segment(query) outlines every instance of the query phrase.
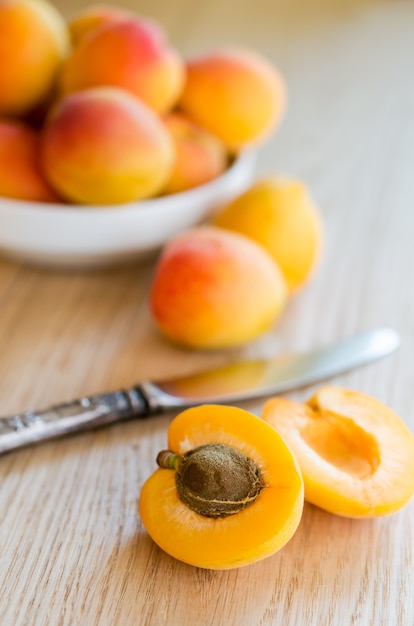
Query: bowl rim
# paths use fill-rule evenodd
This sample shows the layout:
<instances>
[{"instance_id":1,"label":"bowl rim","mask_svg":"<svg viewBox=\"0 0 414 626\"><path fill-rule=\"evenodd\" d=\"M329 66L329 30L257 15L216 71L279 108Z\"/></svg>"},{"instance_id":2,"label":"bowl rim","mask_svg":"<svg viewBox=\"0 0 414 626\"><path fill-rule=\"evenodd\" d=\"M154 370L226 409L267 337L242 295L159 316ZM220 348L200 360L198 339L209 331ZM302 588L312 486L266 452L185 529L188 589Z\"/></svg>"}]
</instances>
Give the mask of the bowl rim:
<instances>
[{"instance_id":1,"label":"bowl rim","mask_svg":"<svg viewBox=\"0 0 414 626\"><path fill-rule=\"evenodd\" d=\"M235 170L240 169L249 163L253 164L255 157L255 151L251 149L245 149L236 155L233 160L223 173L210 181L181 192L120 204L104 204L90 205L34 201L0 196L0 211L12 208L16 211L27 211L47 214L51 211L66 215L74 214L88 216L105 214L107 216L113 214L120 215L121 213L128 214L139 211L163 212L171 204L175 204L180 201L187 203L192 200L195 202L214 191L214 187L223 185L223 180L233 175Z\"/></svg>"}]
</instances>

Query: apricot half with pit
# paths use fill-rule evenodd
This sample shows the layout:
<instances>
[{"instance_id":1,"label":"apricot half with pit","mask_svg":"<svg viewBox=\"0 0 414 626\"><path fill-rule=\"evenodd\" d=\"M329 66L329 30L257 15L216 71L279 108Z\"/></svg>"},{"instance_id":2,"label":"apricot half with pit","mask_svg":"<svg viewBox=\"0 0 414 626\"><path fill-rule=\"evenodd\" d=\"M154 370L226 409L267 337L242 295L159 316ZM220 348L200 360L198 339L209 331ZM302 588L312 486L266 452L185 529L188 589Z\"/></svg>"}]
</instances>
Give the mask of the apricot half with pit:
<instances>
[{"instance_id":1,"label":"apricot half with pit","mask_svg":"<svg viewBox=\"0 0 414 626\"><path fill-rule=\"evenodd\" d=\"M140 498L140 512L143 524L154 541L168 554L188 564L209 569L228 569L243 566L272 555L289 541L296 530L301 518L303 506L303 482L296 460L281 436L260 418L239 408L227 406L205 405L184 411L172 421L168 433L168 450L158 455L159 468L147 480L143 486Z\"/></svg>"},{"instance_id":2,"label":"apricot half with pit","mask_svg":"<svg viewBox=\"0 0 414 626\"><path fill-rule=\"evenodd\" d=\"M414 494L414 437L401 419L389 408L377 400L365 394L336 387L328 386L322 388L305 404L282 398L274 398L265 404L262 417L280 433L290 446L298 461L304 478L306 500L332 513L347 517L365 518L381 516L393 513L405 506Z\"/></svg>"}]
</instances>

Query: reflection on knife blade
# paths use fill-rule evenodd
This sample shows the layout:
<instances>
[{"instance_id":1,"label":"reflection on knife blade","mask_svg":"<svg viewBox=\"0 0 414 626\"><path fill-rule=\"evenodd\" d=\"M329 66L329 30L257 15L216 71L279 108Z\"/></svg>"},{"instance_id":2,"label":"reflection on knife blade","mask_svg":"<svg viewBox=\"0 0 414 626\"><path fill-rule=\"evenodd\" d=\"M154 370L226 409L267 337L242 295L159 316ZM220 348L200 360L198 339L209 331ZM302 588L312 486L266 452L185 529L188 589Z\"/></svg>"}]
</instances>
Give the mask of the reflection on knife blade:
<instances>
[{"instance_id":1,"label":"reflection on knife blade","mask_svg":"<svg viewBox=\"0 0 414 626\"><path fill-rule=\"evenodd\" d=\"M143 382L130 389L100 394L83 398L38 411L28 411L15 416L0 418L0 454L33 443L135 417L146 417L171 409L179 409L206 403L229 403L275 395L312 384L391 354L399 345L399 336L393 329L377 328L359 334L338 343L302 354L282 356L268 360L238 362L207 372L156 383Z\"/></svg>"}]
</instances>

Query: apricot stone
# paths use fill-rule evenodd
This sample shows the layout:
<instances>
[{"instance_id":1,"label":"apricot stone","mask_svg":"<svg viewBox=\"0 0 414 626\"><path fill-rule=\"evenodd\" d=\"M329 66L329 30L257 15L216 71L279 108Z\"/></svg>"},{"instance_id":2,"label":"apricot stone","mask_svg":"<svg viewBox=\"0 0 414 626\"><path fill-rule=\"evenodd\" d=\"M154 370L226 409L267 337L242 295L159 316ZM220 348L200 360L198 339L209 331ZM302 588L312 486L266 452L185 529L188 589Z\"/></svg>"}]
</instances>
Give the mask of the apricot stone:
<instances>
[{"instance_id":1,"label":"apricot stone","mask_svg":"<svg viewBox=\"0 0 414 626\"><path fill-rule=\"evenodd\" d=\"M215 225L244 234L264 246L278 264L286 279L290 292L295 291L309 279L317 265L322 246L323 230L321 217L313 202L305 185L299 181L274 177L270 177L256 183L215 216Z\"/></svg>"},{"instance_id":2,"label":"apricot stone","mask_svg":"<svg viewBox=\"0 0 414 626\"><path fill-rule=\"evenodd\" d=\"M236 151L247 145L259 142L267 138L280 122L286 106L286 91L285 84L278 70L268 61L257 53L247 49L227 48L190 60L187 65L187 78L179 105L181 109L195 121L220 138L231 150Z\"/></svg>"},{"instance_id":3,"label":"apricot stone","mask_svg":"<svg viewBox=\"0 0 414 626\"><path fill-rule=\"evenodd\" d=\"M58 196L51 189L42 175L38 164L39 138L38 133L22 123L8 120L0 120L0 196L16 199L44 202L59 202Z\"/></svg>"},{"instance_id":4,"label":"apricot stone","mask_svg":"<svg viewBox=\"0 0 414 626\"><path fill-rule=\"evenodd\" d=\"M282 274L268 253L256 243L241 235L212 227L197 227L178 236L168 243L157 265L150 295L151 308L156 323L165 336L178 344L195 348L224 348L244 344L270 328L282 312L286 302L287 288Z\"/></svg>"},{"instance_id":5,"label":"apricot stone","mask_svg":"<svg viewBox=\"0 0 414 626\"><path fill-rule=\"evenodd\" d=\"M62 99L56 106L43 132L41 151L41 163L48 180L62 196L75 203L94 204L112 204L123 203L148 197L157 193L165 183L170 173L173 161L173 149L170 137L158 116L144 104L125 91L114 88L96 88L73 94Z\"/></svg>"},{"instance_id":6,"label":"apricot stone","mask_svg":"<svg viewBox=\"0 0 414 626\"><path fill-rule=\"evenodd\" d=\"M153 24L137 18L132 18L110 23L97 29L81 40L66 63L61 76L61 87L63 95L97 86L113 86L123 88L139 98L159 113L165 113L175 105L181 93L184 81L184 64L179 54L162 39L159 29L154 28Z\"/></svg>"},{"instance_id":7,"label":"apricot stone","mask_svg":"<svg viewBox=\"0 0 414 626\"><path fill-rule=\"evenodd\" d=\"M69 50L69 33L63 18L53 6L41 0L7 0L0 3L0 115L22 115L38 105L48 94L52 87L61 64Z\"/></svg>"},{"instance_id":8,"label":"apricot stone","mask_svg":"<svg viewBox=\"0 0 414 626\"><path fill-rule=\"evenodd\" d=\"M170 113L164 120L173 140L175 151L175 159L173 169L169 180L163 191L168 194L180 192L205 183L219 176L226 168L228 160L227 152L223 143L213 135L198 125L187 119L184 115L177 113Z\"/></svg>"}]
</instances>

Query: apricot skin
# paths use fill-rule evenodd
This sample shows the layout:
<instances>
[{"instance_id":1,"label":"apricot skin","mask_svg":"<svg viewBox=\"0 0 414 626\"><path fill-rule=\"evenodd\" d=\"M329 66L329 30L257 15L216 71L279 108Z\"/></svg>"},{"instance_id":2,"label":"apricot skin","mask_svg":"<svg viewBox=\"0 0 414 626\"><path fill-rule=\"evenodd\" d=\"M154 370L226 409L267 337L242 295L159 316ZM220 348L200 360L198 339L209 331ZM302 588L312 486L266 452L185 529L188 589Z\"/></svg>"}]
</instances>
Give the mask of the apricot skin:
<instances>
[{"instance_id":1,"label":"apricot skin","mask_svg":"<svg viewBox=\"0 0 414 626\"><path fill-rule=\"evenodd\" d=\"M264 246L278 264L284 275L291 293L303 286L312 276L318 264L323 244L323 226L320 214L313 202L305 185L298 180L269 177L258 182L222 210L215 218L214 225L244 234Z\"/></svg>"},{"instance_id":2,"label":"apricot skin","mask_svg":"<svg viewBox=\"0 0 414 626\"><path fill-rule=\"evenodd\" d=\"M171 113L165 117L164 121L173 141L175 149L175 156L174 165L170 177L163 191L167 194L181 192L208 182L223 173L227 165L227 152L221 141L203 128L195 124L179 113Z\"/></svg>"},{"instance_id":3,"label":"apricot skin","mask_svg":"<svg viewBox=\"0 0 414 626\"><path fill-rule=\"evenodd\" d=\"M280 122L286 106L286 89L283 79L277 69L263 57L250 50L239 48L226 48L190 60L187 64L187 78L179 105L184 112L195 121L220 138L230 150L237 152L242 148L252 144L256 144L267 138Z\"/></svg>"},{"instance_id":4,"label":"apricot skin","mask_svg":"<svg viewBox=\"0 0 414 626\"><path fill-rule=\"evenodd\" d=\"M147 107L127 92L113 88L96 88L67 96L61 100L55 108L43 132L41 158L43 170L53 187L64 197L73 202L83 204L117 204L136 200L153 195L161 189L169 175L173 160L173 149L169 135L159 118Z\"/></svg>"},{"instance_id":5,"label":"apricot skin","mask_svg":"<svg viewBox=\"0 0 414 626\"><path fill-rule=\"evenodd\" d=\"M9 120L0 120L0 196L31 201L46 202L59 202L59 198L48 185L39 168L38 161L39 144L40 142L38 133L22 123Z\"/></svg>"},{"instance_id":6,"label":"apricot skin","mask_svg":"<svg viewBox=\"0 0 414 626\"><path fill-rule=\"evenodd\" d=\"M130 18L112 23L95 30L79 42L62 70L60 85L62 93L66 94L98 86L113 86L125 89L143 101L158 113L166 113L175 105L180 95L184 81L184 65L179 54L162 39L159 32L151 24L139 19Z\"/></svg>"},{"instance_id":7,"label":"apricot skin","mask_svg":"<svg viewBox=\"0 0 414 626\"><path fill-rule=\"evenodd\" d=\"M103 26L115 23L119 21L133 17L133 13L129 10L114 6L102 4L98 4L89 6L74 15L71 19L68 24L70 34L73 45L76 46L87 36L92 32Z\"/></svg>"},{"instance_id":8,"label":"apricot skin","mask_svg":"<svg viewBox=\"0 0 414 626\"><path fill-rule=\"evenodd\" d=\"M320 388L305 405L282 398L274 398L265 404L262 415L263 419L277 430L289 445L297 459L303 475L305 486L305 499L325 510L344 517L369 518L392 514L404 507L414 494L414 437L399 417L381 402L365 394L336 387L328 386Z\"/></svg>"},{"instance_id":9,"label":"apricot skin","mask_svg":"<svg viewBox=\"0 0 414 626\"><path fill-rule=\"evenodd\" d=\"M69 50L69 37L67 28L63 19L53 6L41 0L7 0L0 3L0 115L15 116L23 115L42 102L48 95L53 86L58 71Z\"/></svg>"},{"instance_id":10,"label":"apricot skin","mask_svg":"<svg viewBox=\"0 0 414 626\"><path fill-rule=\"evenodd\" d=\"M180 499L177 493L174 471L169 469L157 469L142 486L139 505L142 522L155 543L170 555L188 564L208 569L223 570L245 566L274 554L291 539L299 524L303 508L303 482L297 462L283 439L271 428L257 417L239 408L228 406L203 405L183 412L174 419L170 426L168 434L168 448L180 456L192 449L211 443L228 445L248 456L260 469L265 485L256 501L245 509L224 518L205 517L188 508Z\"/></svg>"},{"instance_id":11,"label":"apricot skin","mask_svg":"<svg viewBox=\"0 0 414 626\"><path fill-rule=\"evenodd\" d=\"M182 345L195 348L223 348L244 344L269 329L281 313L286 303L287 289L282 274L268 254L260 246L241 235L210 227L197 227L175 238L167 245L157 265L150 295L151 308L154 319L160 330L171 340Z\"/></svg>"}]
</instances>

